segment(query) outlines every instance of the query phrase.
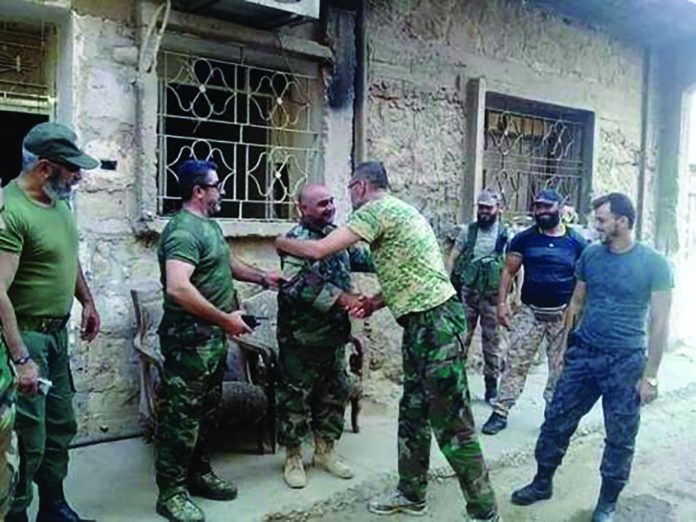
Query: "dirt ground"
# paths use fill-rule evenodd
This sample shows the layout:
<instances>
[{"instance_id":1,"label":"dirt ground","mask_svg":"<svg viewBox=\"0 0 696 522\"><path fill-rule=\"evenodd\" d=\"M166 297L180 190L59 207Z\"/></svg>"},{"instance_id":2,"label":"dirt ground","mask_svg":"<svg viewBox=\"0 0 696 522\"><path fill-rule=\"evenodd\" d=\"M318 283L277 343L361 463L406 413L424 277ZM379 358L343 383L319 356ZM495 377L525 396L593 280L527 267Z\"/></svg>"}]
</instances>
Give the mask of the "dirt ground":
<instances>
[{"instance_id":1,"label":"dirt ground","mask_svg":"<svg viewBox=\"0 0 696 522\"><path fill-rule=\"evenodd\" d=\"M696 396L689 395L670 402L663 401L644 409L631 481L621 498L616 518L617 522L689 522L696 520L696 406ZM516 507L509 502L510 492L529 481L534 474L535 464L531 458L515 466L492 470L492 479L497 493L504 521L523 521L576 522L589 521L599 487L599 464L603 447L603 433L585 436L573 442L555 481L554 498L531 507ZM428 496L429 513L420 520L466 520L461 493L455 479L442 479L431 484ZM334 522L354 522L368 520L414 520L409 516L378 517L369 514L362 502L337 513L331 513L311 520L324 520Z\"/></svg>"}]
</instances>

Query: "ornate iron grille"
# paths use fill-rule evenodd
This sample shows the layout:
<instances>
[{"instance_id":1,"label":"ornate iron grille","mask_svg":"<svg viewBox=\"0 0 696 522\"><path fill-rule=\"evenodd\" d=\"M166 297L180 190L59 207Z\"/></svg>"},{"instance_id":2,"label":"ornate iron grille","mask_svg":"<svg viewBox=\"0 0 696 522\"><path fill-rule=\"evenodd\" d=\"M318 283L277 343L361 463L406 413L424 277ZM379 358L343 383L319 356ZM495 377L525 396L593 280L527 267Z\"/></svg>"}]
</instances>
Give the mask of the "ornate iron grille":
<instances>
[{"instance_id":1,"label":"ornate iron grille","mask_svg":"<svg viewBox=\"0 0 696 522\"><path fill-rule=\"evenodd\" d=\"M522 112L486 107L485 118L483 175L484 186L498 191L503 197L507 211L514 215L529 214L534 195L540 190L546 188L555 188L568 198L568 202L580 208L585 171L584 167L583 140L586 123L567 114L554 114L552 110Z\"/></svg>"},{"instance_id":2,"label":"ornate iron grille","mask_svg":"<svg viewBox=\"0 0 696 522\"><path fill-rule=\"evenodd\" d=\"M224 192L221 217L237 219L286 220L292 218L293 196L302 184L315 177L319 162L318 133L315 129L317 119L312 101L317 85L316 77L174 52L163 52L160 59L159 128L158 211L162 216L173 212L180 204L176 166L188 158L216 161Z\"/></svg>"},{"instance_id":3,"label":"ornate iron grille","mask_svg":"<svg viewBox=\"0 0 696 522\"><path fill-rule=\"evenodd\" d=\"M52 83L49 78L47 54L47 44L45 35L49 28L35 29L4 22L0 22L0 105L7 107L45 112L51 108L52 92Z\"/></svg>"}]
</instances>

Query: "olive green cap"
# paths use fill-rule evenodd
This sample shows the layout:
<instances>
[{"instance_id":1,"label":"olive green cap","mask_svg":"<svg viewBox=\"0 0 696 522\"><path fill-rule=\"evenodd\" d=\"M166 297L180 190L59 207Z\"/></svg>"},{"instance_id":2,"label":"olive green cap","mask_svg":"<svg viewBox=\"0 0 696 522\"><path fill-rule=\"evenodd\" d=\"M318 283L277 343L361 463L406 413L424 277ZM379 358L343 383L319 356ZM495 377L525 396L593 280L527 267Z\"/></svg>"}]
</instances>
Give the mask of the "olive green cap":
<instances>
[{"instance_id":1,"label":"olive green cap","mask_svg":"<svg viewBox=\"0 0 696 522\"><path fill-rule=\"evenodd\" d=\"M76 144L76 134L68 127L59 123L45 122L35 126L28 132L23 141L23 148L41 159L53 160L89 170L99 166L101 162L83 152Z\"/></svg>"}]
</instances>

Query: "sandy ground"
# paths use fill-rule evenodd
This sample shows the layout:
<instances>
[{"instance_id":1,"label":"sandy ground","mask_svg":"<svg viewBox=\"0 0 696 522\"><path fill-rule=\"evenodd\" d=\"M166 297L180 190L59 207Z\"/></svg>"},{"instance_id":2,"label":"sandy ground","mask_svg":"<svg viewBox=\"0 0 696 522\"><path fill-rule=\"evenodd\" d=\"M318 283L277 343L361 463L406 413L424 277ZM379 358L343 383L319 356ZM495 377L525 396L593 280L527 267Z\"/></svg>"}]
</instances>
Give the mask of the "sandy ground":
<instances>
[{"instance_id":1,"label":"sandy ground","mask_svg":"<svg viewBox=\"0 0 696 522\"><path fill-rule=\"evenodd\" d=\"M696 404L694 395L647 408L643 416L631 480L621 499L616 518L617 522L686 522L696 520ZM576 522L589 521L599 487L599 464L603 447L602 433L596 433L583 438L572 445L555 481L555 493L552 499L530 507L514 507L509 501L510 492L524 484L533 476L535 468L534 459L527 458L518 465L494 469L491 475L505 521L560 521ZM433 482L428 495L429 514L421 519L441 521L464 520L462 495L455 480L447 479ZM340 522L375 520L387 518L370 515L365 509L364 503L359 503L339 512L312 519ZM413 520L411 516L391 516L388 520Z\"/></svg>"}]
</instances>

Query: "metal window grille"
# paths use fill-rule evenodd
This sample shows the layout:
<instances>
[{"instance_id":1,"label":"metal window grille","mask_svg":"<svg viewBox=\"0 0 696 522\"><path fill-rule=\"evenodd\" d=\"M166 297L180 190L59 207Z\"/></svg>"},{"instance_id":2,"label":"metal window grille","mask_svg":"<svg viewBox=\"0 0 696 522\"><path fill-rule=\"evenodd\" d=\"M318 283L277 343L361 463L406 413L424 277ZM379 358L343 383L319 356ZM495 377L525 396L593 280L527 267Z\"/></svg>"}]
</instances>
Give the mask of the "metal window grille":
<instances>
[{"instance_id":1,"label":"metal window grille","mask_svg":"<svg viewBox=\"0 0 696 522\"><path fill-rule=\"evenodd\" d=\"M312 102L318 79L312 76L175 52L162 52L159 61L159 81L158 214L164 215L172 213L180 204L177 169L180 163L191 158L216 161L224 192L220 217L239 219L270 220L287 220L292 218L293 197L301 185L315 177L319 162L319 155L316 110Z\"/></svg>"},{"instance_id":2,"label":"metal window grille","mask_svg":"<svg viewBox=\"0 0 696 522\"><path fill-rule=\"evenodd\" d=\"M487 104L485 115L483 181L485 187L495 189L502 195L507 211L514 215L529 214L534 195L543 188L554 188L567 197L568 202L577 208L581 208L585 170L584 136L587 125L586 117L579 111L561 110L549 105L530 103L526 110L521 100L514 99L516 107L508 108L507 97L496 95L494 107Z\"/></svg>"},{"instance_id":3,"label":"metal window grille","mask_svg":"<svg viewBox=\"0 0 696 522\"><path fill-rule=\"evenodd\" d=\"M47 34L52 30L48 27L33 28L7 22L0 22L0 106L12 109L41 112L48 112L52 106L53 85L49 75Z\"/></svg>"}]
</instances>

